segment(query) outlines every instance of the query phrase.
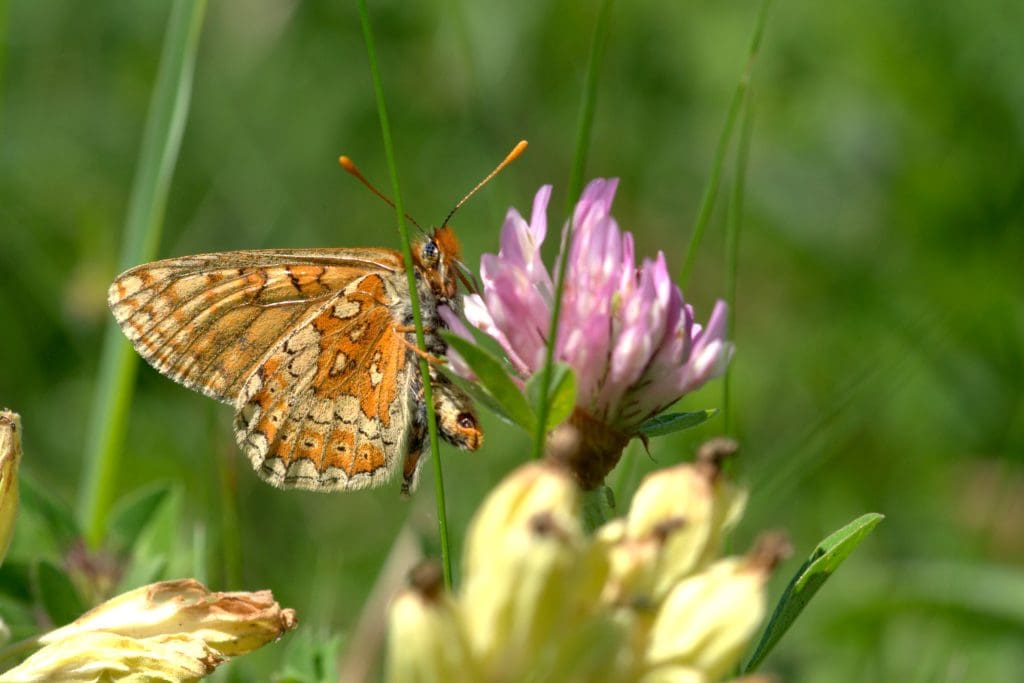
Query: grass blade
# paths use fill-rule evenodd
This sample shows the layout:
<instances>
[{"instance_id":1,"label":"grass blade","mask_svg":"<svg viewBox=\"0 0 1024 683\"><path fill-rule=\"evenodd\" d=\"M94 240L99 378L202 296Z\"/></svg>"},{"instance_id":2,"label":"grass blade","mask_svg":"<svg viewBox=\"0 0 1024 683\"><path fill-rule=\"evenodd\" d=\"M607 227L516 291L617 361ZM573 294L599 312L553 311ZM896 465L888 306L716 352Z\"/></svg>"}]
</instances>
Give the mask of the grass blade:
<instances>
[{"instance_id":1,"label":"grass blade","mask_svg":"<svg viewBox=\"0 0 1024 683\"><path fill-rule=\"evenodd\" d=\"M727 212L726 231L726 300L728 308L727 336L735 342L736 331L736 290L740 234L743 220L745 181L753 123L753 107L749 90L744 100L744 113L737 150L733 185ZM733 366L731 362L727 367L723 379L723 430L726 435L732 435L734 414L732 403L731 379Z\"/></svg>"},{"instance_id":2,"label":"grass blade","mask_svg":"<svg viewBox=\"0 0 1024 683\"><path fill-rule=\"evenodd\" d=\"M359 0L358 5L361 25L367 50L391 184L395 210L406 269L407 281L413 313L417 345L422 351L426 351L421 311L413 266L412 253L400 189L389 122L377 60L373 35L365 0ZM429 437L434 476L437 505L439 537L445 585L450 589L452 585L452 575L442 468L439 451L437 430L429 371L426 360L421 357L419 363L427 412Z\"/></svg>"},{"instance_id":3,"label":"grass blade","mask_svg":"<svg viewBox=\"0 0 1024 683\"><path fill-rule=\"evenodd\" d=\"M574 207L582 191L583 177L596 102L598 69L603 56L612 4L611 0L602 0L595 24L583 89L578 124L575 154L570 176L566 211L568 223L572 221ZM554 299L548 337L545 348L544 362L540 377L540 387L544 388L542 395L549 398L553 371L554 349L557 338L565 276L572 237L572 225L566 230L560 252L555 283ZM547 431L549 400L544 400L539 405L534 437L533 457L538 460L542 455Z\"/></svg>"},{"instance_id":4,"label":"grass blade","mask_svg":"<svg viewBox=\"0 0 1024 683\"><path fill-rule=\"evenodd\" d=\"M746 66L731 100L725 124L717 143L710 177L703 196L681 273L679 284L684 291L694 266L698 249L714 206L725 156L737 118L749 87L753 66L759 50L769 6L771 0L763 0L756 21L755 29L750 44Z\"/></svg>"},{"instance_id":5,"label":"grass blade","mask_svg":"<svg viewBox=\"0 0 1024 683\"><path fill-rule=\"evenodd\" d=\"M157 77L146 122L124 230L124 240L119 262L122 269L154 259L158 247L169 188L183 135L190 101L195 60L206 4L205 0L176 0L171 10ZM79 512L87 541L94 546L101 542L116 489L138 359L112 319L105 333L99 373L87 439L85 477L79 502Z\"/></svg>"}]
</instances>

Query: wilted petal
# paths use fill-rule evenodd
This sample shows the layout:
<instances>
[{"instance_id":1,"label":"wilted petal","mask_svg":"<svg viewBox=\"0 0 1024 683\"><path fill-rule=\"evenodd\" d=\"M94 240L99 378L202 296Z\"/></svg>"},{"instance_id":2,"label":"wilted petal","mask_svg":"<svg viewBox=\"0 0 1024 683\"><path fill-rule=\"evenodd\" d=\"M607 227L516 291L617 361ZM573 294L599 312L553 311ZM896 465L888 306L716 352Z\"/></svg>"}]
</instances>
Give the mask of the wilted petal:
<instances>
[{"instance_id":1,"label":"wilted petal","mask_svg":"<svg viewBox=\"0 0 1024 683\"><path fill-rule=\"evenodd\" d=\"M0 413L0 563L2 563L12 538L19 500L18 481L18 472L22 453L20 415L3 409Z\"/></svg>"},{"instance_id":2,"label":"wilted petal","mask_svg":"<svg viewBox=\"0 0 1024 683\"><path fill-rule=\"evenodd\" d=\"M223 655L232 656L249 652L279 637L297 625L294 609L281 609L270 591L246 592L211 592L194 578L155 583L124 593L97 606L66 626L46 634L39 641L45 644L54 643L75 634L93 631L103 631L136 638L141 638L171 633L186 634L200 638Z\"/></svg>"},{"instance_id":3,"label":"wilted petal","mask_svg":"<svg viewBox=\"0 0 1024 683\"><path fill-rule=\"evenodd\" d=\"M223 656L198 637L184 634L164 635L141 638L135 638L108 632L97 631L74 633L39 650L18 666L0 675L0 683L25 683L43 681L64 681L78 683L95 683L121 681L183 683L196 681L210 673L225 660Z\"/></svg>"}]
</instances>

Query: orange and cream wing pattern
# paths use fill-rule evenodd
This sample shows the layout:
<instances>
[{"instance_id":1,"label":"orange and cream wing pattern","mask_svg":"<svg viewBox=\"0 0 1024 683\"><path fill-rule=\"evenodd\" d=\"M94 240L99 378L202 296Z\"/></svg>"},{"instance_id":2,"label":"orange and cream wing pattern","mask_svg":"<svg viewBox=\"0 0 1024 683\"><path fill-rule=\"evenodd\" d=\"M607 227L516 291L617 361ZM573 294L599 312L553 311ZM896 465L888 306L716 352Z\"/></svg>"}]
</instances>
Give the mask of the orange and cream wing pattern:
<instances>
[{"instance_id":1,"label":"orange and cream wing pattern","mask_svg":"<svg viewBox=\"0 0 1024 683\"><path fill-rule=\"evenodd\" d=\"M408 349L391 312L403 296L395 287L396 279L379 272L365 275L349 283L343 291L318 308L306 323L291 330L247 379L238 400L235 427L237 441L261 477L273 485L327 491L375 486L390 479L408 445L415 401L414 364L407 362Z\"/></svg>"},{"instance_id":2,"label":"orange and cream wing pattern","mask_svg":"<svg viewBox=\"0 0 1024 683\"><path fill-rule=\"evenodd\" d=\"M312 315L352 282L369 272L400 273L403 268L400 254L389 249L294 249L214 253L164 260L135 267L120 275L108 290L108 302L122 330L142 357L161 373L187 386L233 406L246 380L261 366L267 353L294 330L307 325Z\"/></svg>"}]
</instances>

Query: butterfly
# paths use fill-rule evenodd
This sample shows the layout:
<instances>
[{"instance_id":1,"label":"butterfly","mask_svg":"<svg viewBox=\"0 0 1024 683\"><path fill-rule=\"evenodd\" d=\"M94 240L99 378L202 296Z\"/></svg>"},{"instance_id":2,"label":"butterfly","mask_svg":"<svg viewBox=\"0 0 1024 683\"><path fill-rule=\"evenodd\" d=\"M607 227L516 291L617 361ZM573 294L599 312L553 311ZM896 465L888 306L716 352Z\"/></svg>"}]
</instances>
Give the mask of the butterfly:
<instances>
[{"instance_id":1,"label":"butterfly","mask_svg":"<svg viewBox=\"0 0 1024 683\"><path fill-rule=\"evenodd\" d=\"M415 489L428 433L424 389L418 365L409 288L402 253L386 248L325 248L233 251L168 259L134 267L118 276L108 290L108 303L119 325L136 350L156 370L182 385L234 406L235 440L261 478L277 487L325 491L350 490L379 486L393 478L401 463L403 493ZM459 240L448 224L451 213L441 226L415 244L412 253L427 354L437 360L448 351L439 331L445 327L437 309L444 304L455 309L459 281L470 284L461 271ZM430 378L439 437L457 447L472 451L482 445L483 435L471 399L430 364ZM523 143L457 205L455 209L525 148ZM359 173L345 167L376 192Z\"/></svg>"}]
</instances>

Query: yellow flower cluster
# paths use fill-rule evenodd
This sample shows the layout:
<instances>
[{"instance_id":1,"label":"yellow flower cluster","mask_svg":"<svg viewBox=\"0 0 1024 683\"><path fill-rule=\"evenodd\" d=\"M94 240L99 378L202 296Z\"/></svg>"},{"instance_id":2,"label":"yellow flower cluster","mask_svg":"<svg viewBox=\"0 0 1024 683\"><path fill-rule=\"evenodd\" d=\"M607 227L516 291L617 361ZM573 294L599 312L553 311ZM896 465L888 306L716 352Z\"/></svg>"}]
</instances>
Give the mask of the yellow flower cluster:
<instances>
[{"instance_id":1,"label":"yellow flower cluster","mask_svg":"<svg viewBox=\"0 0 1024 683\"><path fill-rule=\"evenodd\" d=\"M721 477L717 459L706 459L653 473L641 485L626 517L609 522L589 537L580 522L580 492L569 476L549 464L533 463L518 469L489 495L471 524L464 561L464 586L457 597L440 590L438 579L414 572L413 586L398 596L391 609L387 680L396 683L536 681L631 683L710 683L731 673L765 614L764 583L786 546L778 537L766 537L749 556L718 559L723 535L740 517L747 495Z\"/></svg>"}]
</instances>

